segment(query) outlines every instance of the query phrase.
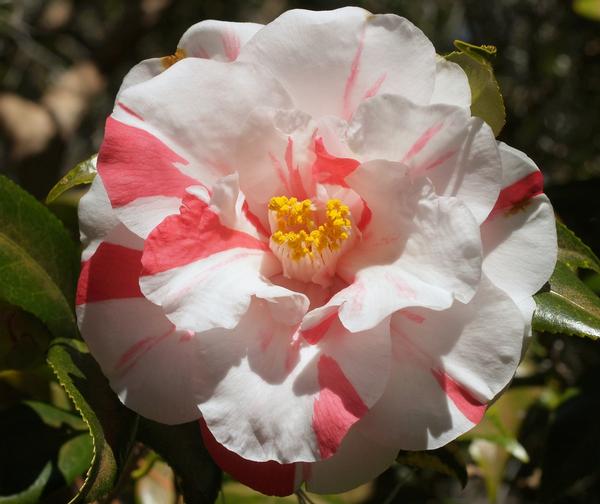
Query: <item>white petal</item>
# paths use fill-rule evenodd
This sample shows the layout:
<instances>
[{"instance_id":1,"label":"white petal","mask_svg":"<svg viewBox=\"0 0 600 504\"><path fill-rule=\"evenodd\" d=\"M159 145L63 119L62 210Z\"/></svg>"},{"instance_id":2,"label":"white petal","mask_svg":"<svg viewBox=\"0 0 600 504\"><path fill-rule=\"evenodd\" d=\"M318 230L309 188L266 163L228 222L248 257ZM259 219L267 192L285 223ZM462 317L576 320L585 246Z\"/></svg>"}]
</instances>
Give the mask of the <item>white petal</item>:
<instances>
[{"instance_id":1,"label":"white petal","mask_svg":"<svg viewBox=\"0 0 600 504\"><path fill-rule=\"evenodd\" d=\"M524 328L521 312L511 299L487 279L483 279L479 290L469 304L456 303L446 311L414 309L396 314L393 319L393 353L392 376L383 396L362 422L369 435L381 443L391 443L400 449L420 450L439 447L455 438L479 422L485 412L485 404L503 389L514 375L521 356Z\"/></svg>"},{"instance_id":2,"label":"white petal","mask_svg":"<svg viewBox=\"0 0 600 504\"><path fill-rule=\"evenodd\" d=\"M499 144L503 167L503 187L498 204L481 228L484 257L483 268L486 274L496 285L504 290L517 302L536 293L550 277L556 263L557 249L555 220L551 204L546 196L541 193L541 175L532 160L519 151L504 144Z\"/></svg>"},{"instance_id":3,"label":"white petal","mask_svg":"<svg viewBox=\"0 0 600 504\"><path fill-rule=\"evenodd\" d=\"M208 186L222 176L244 168L233 164L235 148L241 133L240 125L244 124L251 111L259 104L266 107L287 108L291 105L290 99L279 83L261 67L237 62L225 63L197 58L185 58L158 76L123 92L120 103L136 115L127 112L122 106L116 108L113 114L115 119L140 128L161 141L181 159L177 160L177 169ZM139 155L132 152L131 156Z\"/></svg>"},{"instance_id":4,"label":"white petal","mask_svg":"<svg viewBox=\"0 0 600 504\"><path fill-rule=\"evenodd\" d=\"M348 119L361 102L378 93L397 93L419 103L428 103L433 90L435 70L435 52L430 42L421 31L405 19L394 15L374 15L355 6L336 10L315 12L303 10L293 10L286 12L255 35L241 51L240 60L261 63L280 80L293 98L296 106L316 118L326 115L334 115Z\"/></svg>"},{"instance_id":5,"label":"white petal","mask_svg":"<svg viewBox=\"0 0 600 504\"><path fill-rule=\"evenodd\" d=\"M348 334L338 322L317 345L306 345L294 335L294 328L271 319L265 301L255 300L237 328L230 332L214 331L198 335L200 353L206 392L199 405L209 429L219 443L247 460L261 462L272 460L282 463L319 460L333 455L349 429L379 397L387 381L389 365L389 324L383 324L367 333Z\"/></svg>"},{"instance_id":6,"label":"white petal","mask_svg":"<svg viewBox=\"0 0 600 504\"><path fill-rule=\"evenodd\" d=\"M140 285L146 297L163 308L167 316L179 329L200 332L219 327L231 329L235 327L248 309L253 295L269 300L275 305L274 310L283 310L289 325L297 323L307 310L309 302L304 295L270 284L266 279L281 272L281 266L271 252L267 244L242 212L244 199L238 188L236 176L229 176L216 184L209 204L189 192L184 198L180 214L168 217L156 228L145 242L142 275Z\"/></svg>"},{"instance_id":7,"label":"white petal","mask_svg":"<svg viewBox=\"0 0 600 504\"><path fill-rule=\"evenodd\" d=\"M193 57L211 59L219 61L235 61L241 49L264 25L253 23L239 23L214 20L205 20L191 26L184 34L177 47L184 49L187 57Z\"/></svg>"},{"instance_id":8,"label":"white petal","mask_svg":"<svg viewBox=\"0 0 600 504\"><path fill-rule=\"evenodd\" d=\"M345 492L353 489L372 480L392 465L399 451L395 446L388 444L382 445L373 440L361 430L361 422L358 423L350 430L337 453L329 459L310 464L307 470L306 486L309 491L324 494Z\"/></svg>"},{"instance_id":9,"label":"white petal","mask_svg":"<svg viewBox=\"0 0 600 504\"><path fill-rule=\"evenodd\" d=\"M383 95L374 98L360 106L349 128L348 144L363 160L382 159L401 162L408 167L411 178L427 177L432 181L438 194L458 197L467 205L479 223L483 222L494 205L499 192L502 169L494 135L490 128L480 118L471 118L469 110L446 104L437 104L422 106L414 104L400 96Z\"/></svg>"},{"instance_id":10,"label":"white petal","mask_svg":"<svg viewBox=\"0 0 600 504\"><path fill-rule=\"evenodd\" d=\"M124 78L115 98L115 103L119 102L121 94L128 88L146 81L158 75L163 72L165 68L162 62L162 58L151 58L142 61L131 68Z\"/></svg>"},{"instance_id":11,"label":"white petal","mask_svg":"<svg viewBox=\"0 0 600 504\"><path fill-rule=\"evenodd\" d=\"M194 353L189 350L192 344L188 332L177 331L165 316L160 308L143 298L131 298L95 302L78 307L78 315L81 333L116 393L124 404L143 416L162 423L173 424L191 421L201 417L197 406L197 375L198 363Z\"/></svg>"},{"instance_id":12,"label":"white petal","mask_svg":"<svg viewBox=\"0 0 600 504\"><path fill-rule=\"evenodd\" d=\"M322 313L332 306L340 306L340 319L349 330L363 330L378 323L396 310L410 306L424 306L436 309L444 309L451 305L453 299L469 301L476 291L481 273L481 246L478 226L467 208L458 199L435 196L426 180L411 184L398 164L381 161L375 161L362 165L347 178L349 184L366 202L372 213L372 220L365 228L362 238L338 263L338 274L351 285L336 294L327 305L314 311Z\"/></svg>"},{"instance_id":13,"label":"white petal","mask_svg":"<svg viewBox=\"0 0 600 504\"><path fill-rule=\"evenodd\" d=\"M432 97L430 103L444 103L466 108L469 108L471 104L471 93L468 79L465 73L458 64L451 62L440 56L436 56L436 70L435 85Z\"/></svg>"}]
</instances>

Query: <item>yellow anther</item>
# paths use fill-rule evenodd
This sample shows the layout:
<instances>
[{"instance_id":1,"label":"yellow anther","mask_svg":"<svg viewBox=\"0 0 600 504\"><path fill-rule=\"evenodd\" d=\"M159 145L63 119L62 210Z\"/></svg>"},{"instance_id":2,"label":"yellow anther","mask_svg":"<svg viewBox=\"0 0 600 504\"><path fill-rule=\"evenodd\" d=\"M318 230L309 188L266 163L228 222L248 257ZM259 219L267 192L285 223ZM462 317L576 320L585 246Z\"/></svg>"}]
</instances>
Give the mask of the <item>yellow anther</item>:
<instances>
[{"instance_id":1,"label":"yellow anther","mask_svg":"<svg viewBox=\"0 0 600 504\"><path fill-rule=\"evenodd\" d=\"M182 48L178 48L174 54L166 56L161 59L161 63L164 69L167 69L173 65L177 62L186 57L186 51Z\"/></svg>"},{"instance_id":2,"label":"yellow anther","mask_svg":"<svg viewBox=\"0 0 600 504\"><path fill-rule=\"evenodd\" d=\"M271 238L277 245L286 246L292 259L299 260L304 257L313 258L316 252L322 252L327 248L331 250L337 250L341 247L341 243L349 238L351 229L350 212L348 206L342 204L339 199L331 199L326 202L323 222L316 224L316 207L310 199L305 199L301 201L294 197L276 196L269 201L268 208L273 214L273 219L278 229L273 233Z\"/></svg>"}]
</instances>

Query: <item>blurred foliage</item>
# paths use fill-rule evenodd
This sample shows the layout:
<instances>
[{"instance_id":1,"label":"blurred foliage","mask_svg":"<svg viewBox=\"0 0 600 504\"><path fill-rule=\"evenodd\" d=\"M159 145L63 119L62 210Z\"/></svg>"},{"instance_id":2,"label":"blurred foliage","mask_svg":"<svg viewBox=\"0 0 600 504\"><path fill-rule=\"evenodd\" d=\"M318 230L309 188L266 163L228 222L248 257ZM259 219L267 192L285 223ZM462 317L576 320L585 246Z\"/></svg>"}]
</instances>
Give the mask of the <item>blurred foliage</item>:
<instances>
[{"instance_id":1,"label":"blurred foliage","mask_svg":"<svg viewBox=\"0 0 600 504\"><path fill-rule=\"evenodd\" d=\"M117 484L105 502L180 503L186 494L190 503L215 494L221 475L199 447L199 434L192 427L165 428L128 417L126 431L115 430L115 418L131 415L120 406L84 346L71 341L53 341L49 362L59 370L57 377L44 361L44 352L53 334L22 308L43 317L44 300L27 304L28 286L47 279L39 271L76 269L72 257L75 247L67 233L57 230L58 244L45 232L59 223L47 212L40 210L28 196L11 190L11 197L18 198L33 220L42 224L35 240L25 241L14 218L9 236L3 224L0 238L17 244L16 255L38 264L20 292L0 307L0 503L66 502L82 491L92 497ZM0 172L42 199L65 172L99 150L104 122L125 72L141 59L172 53L181 35L192 22L208 18L267 22L291 7L322 9L344 6L344 1L229 0L224 1L154 0L0 0ZM492 63L506 107L506 122L498 138L528 153L544 172L547 190L561 219L597 253L600 249L600 91L600 2L596 0L420 0L368 0L355 3L375 12L395 12L412 20L432 39L440 55L452 52L454 39L498 47ZM480 425L433 459L400 454L399 463L370 484L341 496L300 496L300 502L377 504L446 502L553 503L561 504L599 502L600 490L600 429L597 384L600 380L600 349L595 341L541 332L535 335L510 390L493 405ZM562 233L562 277L585 284L591 297L600 293L600 279L592 252L581 247L575 238ZM228 503L265 502L296 502L298 498L269 499L226 478L219 500ZM58 197L48 208L62 221L73 239L78 236L75 206L79 193L72 190ZM65 264L50 264L40 248L43 243L67 250ZM63 281L55 290L71 300L74 278L58 273L55 279ZM103 475L102 489L85 482L88 467L94 476ZM0 220L9 216L7 193L0 196ZM11 436L11 425L27 426L23 437ZM79 167L67 185L90 175ZM3 178L1 189L13 186Z\"/></svg>"}]
</instances>

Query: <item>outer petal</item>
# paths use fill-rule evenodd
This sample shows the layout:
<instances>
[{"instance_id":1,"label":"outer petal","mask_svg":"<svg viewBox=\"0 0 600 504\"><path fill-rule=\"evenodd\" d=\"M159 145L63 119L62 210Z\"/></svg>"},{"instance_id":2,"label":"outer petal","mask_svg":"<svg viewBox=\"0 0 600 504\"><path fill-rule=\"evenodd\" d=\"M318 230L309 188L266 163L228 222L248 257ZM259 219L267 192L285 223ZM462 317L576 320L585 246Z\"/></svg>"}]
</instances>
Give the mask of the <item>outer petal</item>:
<instances>
[{"instance_id":1,"label":"outer petal","mask_svg":"<svg viewBox=\"0 0 600 504\"><path fill-rule=\"evenodd\" d=\"M139 275L141 268L141 250L113 243L116 234L129 237L131 246L140 240L134 235L118 226L97 249L90 259L84 261L77 291L77 316L81 333L112 387L126 405L142 415L164 423L179 423L197 419L200 415L197 406L194 377L197 373L197 364L189 349L190 333L176 330L158 307L145 299L139 290Z\"/></svg>"},{"instance_id":2,"label":"outer petal","mask_svg":"<svg viewBox=\"0 0 600 504\"><path fill-rule=\"evenodd\" d=\"M503 389L512 377L520 360L524 325L520 311L507 295L484 279L478 292L469 304L455 303L450 309L440 312L416 309L396 314L392 322L393 332L393 362L392 375L384 395L363 421L370 436L382 443L390 443L400 449L422 450L439 447L457 437L480 421L485 411L485 404Z\"/></svg>"},{"instance_id":3,"label":"outer petal","mask_svg":"<svg viewBox=\"0 0 600 504\"><path fill-rule=\"evenodd\" d=\"M329 459L308 465L304 470L307 490L318 493L338 493L348 491L368 482L380 474L393 464L398 453L398 449L395 445L379 443L363 432L362 421L358 421L345 438L338 452Z\"/></svg>"},{"instance_id":4,"label":"outer petal","mask_svg":"<svg viewBox=\"0 0 600 504\"><path fill-rule=\"evenodd\" d=\"M183 51L180 57L193 57L209 59L220 61L232 61L236 59L241 48L263 25L252 23L239 23L211 20L205 20L190 27L184 34L178 44L178 49ZM123 91L130 87L148 80L158 75L169 68L173 63L173 58L151 58L143 61L133 67L124 78L117 95L116 102L118 102Z\"/></svg>"},{"instance_id":5,"label":"outer petal","mask_svg":"<svg viewBox=\"0 0 600 504\"><path fill-rule=\"evenodd\" d=\"M335 453L348 431L379 398L387 382L389 365L389 321L365 333L350 334L338 323L332 324L324 338L317 345L305 345L289 325L270 318L265 301L256 299L232 334L213 331L199 335L199 351L205 378L205 395L198 405L212 434L219 443L247 460L286 462L313 461L330 457Z\"/></svg>"},{"instance_id":6,"label":"outer petal","mask_svg":"<svg viewBox=\"0 0 600 504\"><path fill-rule=\"evenodd\" d=\"M210 59L221 61L232 61L236 60L242 47L264 26L254 23L240 23L211 20L205 20L191 26L183 35L177 47L184 50L187 57L194 57Z\"/></svg>"},{"instance_id":7,"label":"outer petal","mask_svg":"<svg viewBox=\"0 0 600 504\"><path fill-rule=\"evenodd\" d=\"M125 90L112 115L107 122L106 136L99 155L98 168L112 204L121 220L138 235L145 238L151 230L167 216L177 212L186 187L202 184L209 186L222 176L242 168L235 163L234 153L240 136L240 126L258 103L267 106L285 107L289 99L279 84L264 72L250 65L237 63L228 64L188 57L157 77Z\"/></svg>"},{"instance_id":8,"label":"outer petal","mask_svg":"<svg viewBox=\"0 0 600 504\"><path fill-rule=\"evenodd\" d=\"M489 217L481 228L482 239L485 256L483 266L485 273L496 285L504 290L519 304L522 299L529 297L536 293L550 277L556 263L557 252L556 229L552 207L548 199L543 193L543 177L533 161L520 151L501 143L499 147L503 166L503 187L496 204Z\"/></svg>"},{"instance_id":9,"label":"outer petal","mask_svg":"<svg viewBox=\"0 0 600 504\"><path fill-rule=\"evenodd\" d=\"M237 186L237 177L231 176L224 179L216 185L210 204L189 193L184 199L180 214L168 217L152 232L145 243L143 259L143 276L140 281L141 288L148 299L163 307L167 316L180 329L200 332L217 327L234 328L250 305L252 295L267 299L283 308L289 324L298 323L308 308L308 300L305 296L268 283L265 279L280 272L280 265L256 230L252 233L252 224L242 212L244 200Z\"/></svg>"},{"instance_id":10,"label":"outer petal","mask_svg":"<svg viewBox=\"0 0 600 504\"><path fill-rule=\"evenodd\" d=\"M411 178L427 177L432 181L438 194L458 197L466 204L479 224L484 221L496 201L500 187L502 168L493 132L480 118L471 118L469 110L446 104L436 104L425 106L416 105L400 96L381 95L360 106L349 129L349 145L363 160L382 159L401 162L408 166Z\"/></svg>"},{"instance_id":11,"label":"outer petal","mask_svg":"<svg viewBox=\"0 0 600 504\"><path fill-rule=\"evenodd\" d=\"M366 202L372 213L372 219L363 232L362 241L356 244L338 263L338 274L351 284L333 297L328 304L313 311L305 320L305 327L314 324L315 320L331 312L332 307L340 306L340 319L349 330L354 331L372 327L395 311L410 306L424 306L438 310L448 308L454 299L469 301L476 291L481 273L481 246L478 226L465 206L456 199L436 196L428 183L421 181L412 185L398 164L378 161L362 165L347 178L349 184Z\"/></svg>"},{"instance_id":12,"label":"outer petal","mask_svg":"<svg viewBox=\"0 0 600 504\"><path fill-rule=\"evenodd\" d=\"M442 103L459 106L460 107L469 108L471 104L471 92L467 76L460 66L438 55L436 58L436 72L434 92L429 103Z\"/></svg>"},{"instance_id":13,"label":"outer petal","mask_svg":"<svg viewBox=\"0 0 600 504\"><path fill-rule=\"evenodd\" d=\"M123 224L121 224L112 208L105 188L100 177L95 177L88 192L80 199L78 211L81 241L84 247L81 260L85 261L91 257L102 242L107 240L111 243L118 244L132 248L141 249L143 245L142 240L128 231Z\"/></svg>"},{"instance_id":14,"label":"outer petal","mask_svg":"<svg viewBox=\"0 0 600 504\"><path fill-rule=\"evenodd\" d=\"M338 452L329 459L312 463L301 463L281 464L274 462L255 462L247 460L228 450L216 441L202 420L200 426L205 445L220 467L239 481L267 495L287 496L294 492L305 482L309 491L319 493L338 493L350 490L371 480L392 465L399 451L393 446L382 446L365 436L360 429L361 421L357 422L350 430L342 443ZM359 461L368 461L360 464Z\"/></svg>"},{"instance_id":15,"label":"outer petal","mask_svg":"<svg viewBox=\"0 0 600 504\"><path fill-rule=\"evenodd\" d=\"M419 103L428 103L433 90L435 67L435 55L433 47L421 31L405 19L392 15L374 15L355 6L331 11L317 12L301 10L288 11L257 33L241 51L240 60L260 63L265 66L281 81L292 96L297 107L317 118L326 115L335 115L349 119L360 102L378 93L397 93Z\"/></svg>"}]
</instances>

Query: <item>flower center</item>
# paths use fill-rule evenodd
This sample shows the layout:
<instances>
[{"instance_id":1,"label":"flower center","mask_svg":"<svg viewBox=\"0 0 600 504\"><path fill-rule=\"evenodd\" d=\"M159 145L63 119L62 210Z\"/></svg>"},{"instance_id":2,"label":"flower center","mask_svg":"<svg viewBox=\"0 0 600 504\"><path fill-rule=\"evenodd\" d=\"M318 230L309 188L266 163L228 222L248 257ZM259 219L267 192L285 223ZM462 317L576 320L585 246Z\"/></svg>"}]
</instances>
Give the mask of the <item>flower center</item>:
<instances>
[{"instance_id":1,"label":"flower center","mask_svg":"<svg viewBox=\"0 0 600 504\"><path fill-rule=\"evenodd\" d=\"M338 199L329 199L325 205L320 208L309 199L299 201L296 197L276 196L269 201L269 220L272 233L270 241L270 248L280 260L286 277L307 282L311 281L325 286L331 284L331 278L335 273L335 266L339 257L347 247L353 234L350 209Z\"/></svg>"}]
</instances>

